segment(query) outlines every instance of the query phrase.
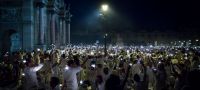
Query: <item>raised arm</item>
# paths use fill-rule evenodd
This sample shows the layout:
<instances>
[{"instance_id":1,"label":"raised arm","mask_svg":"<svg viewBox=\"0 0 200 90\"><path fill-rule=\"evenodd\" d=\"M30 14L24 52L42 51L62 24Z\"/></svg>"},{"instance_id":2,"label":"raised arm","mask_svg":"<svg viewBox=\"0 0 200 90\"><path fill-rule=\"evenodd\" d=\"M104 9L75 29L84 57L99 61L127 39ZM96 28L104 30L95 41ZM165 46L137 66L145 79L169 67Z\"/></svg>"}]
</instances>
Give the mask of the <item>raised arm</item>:
<instances>
[{"instance_id":1,"label":"raised arm","mask_svg":"<svg viewBox=\"0 0 200 90\"><path fill-rule=\"evenodd\" d=\"M34 67L33 68L34 71L36 71L40 70L43 66L43 64L39 64L38 66Z\"/></svg>"}]
</instances>

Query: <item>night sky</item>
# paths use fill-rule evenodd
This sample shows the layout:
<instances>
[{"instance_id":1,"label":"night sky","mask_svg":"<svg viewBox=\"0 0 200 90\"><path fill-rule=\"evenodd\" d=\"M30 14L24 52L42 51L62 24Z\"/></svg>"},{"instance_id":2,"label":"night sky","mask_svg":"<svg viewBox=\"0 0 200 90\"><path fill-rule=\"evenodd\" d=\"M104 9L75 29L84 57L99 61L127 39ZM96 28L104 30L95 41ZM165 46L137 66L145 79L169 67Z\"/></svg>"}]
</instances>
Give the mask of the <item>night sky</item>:
<instances>
[{"instance_id":1,"label":"night sky","mask_svg":"<svg viewBox=\"0 0 200 90\"><path fill-rule=\"evenodd\" d=\"M113 29L118 29L123 31L124 29L134 31L141 30L152 31L156 30L165 31L167 30L172 31L190 31L192 30L196 32L200 29L199 25L200 25L200 18L199 10L200 6L198 5L197 1L187 0L189 1L173 0L106 0L66 0L67 4L71 3L71 13L73 14L72 21L72 30L77 31L88 29L88 28L96 30L97 29L99 25L98 16L96 17L94 16L98 14L98 11L102 3L107 2L113 13L109 13L109 17L107 17L107 22L108 20L110 26L115 27L117 27Z\"/></svg>"}]
</instances>

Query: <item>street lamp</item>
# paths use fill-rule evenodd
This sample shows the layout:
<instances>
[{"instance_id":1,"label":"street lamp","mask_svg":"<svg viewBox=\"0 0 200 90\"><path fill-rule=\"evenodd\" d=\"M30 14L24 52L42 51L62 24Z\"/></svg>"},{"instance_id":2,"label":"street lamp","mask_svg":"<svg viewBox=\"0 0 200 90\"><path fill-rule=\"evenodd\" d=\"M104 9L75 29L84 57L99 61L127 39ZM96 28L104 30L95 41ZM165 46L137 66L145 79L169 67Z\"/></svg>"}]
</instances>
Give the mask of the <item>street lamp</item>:
<instances>
[{"instance_id":1,"label":"street lamp","mask_svg":"<svg viewBox=\"0 0 200 90\"><path fill-rule=\"evenodd\" d=\"M100 12L100 16L101 16L104 21L105 19L105 15L107 11L108 13L109 8L108 4L102 4L100 10L101 14ZM106 31L105 30L104 41L104 49L105 57L107 54L107 37L108 35Z\"/></svg>"},{"instance_id":2,"label":"street lamp","mask_svg":"<svg viewBox=\"0 0 200 90\"><path fill-rule=\"evenodd\" d=\"M106 33L104 36L104 53L106 57L107 54L107 38L108 34Z\"/></svg>"},{"instance_id":3,"label":"street lamp","mask_svg":"<svg viewBox=\"0 0 200 90\"><path fill-rule=\"evenodd\" d=\"M107 4L103 4L101 7L101 10L104 12L108 11L109 7Z\"/></svg>"},{"instance_id":4,"label":"street lamp","mask_svg":"<svg viewBox=\"0 0 200 90\"><path fill-rule=\"evenodd\" d=\"M105 13L108 11L109 7L107 4L103 4L102 6L101 4L101 8L100 13L101 11L100 16L104 18L102 19L105 19ZM107 31L104 36L104 51L105 57L107 54L107 35L108 37Z\"/></svg>"}]
</instances>

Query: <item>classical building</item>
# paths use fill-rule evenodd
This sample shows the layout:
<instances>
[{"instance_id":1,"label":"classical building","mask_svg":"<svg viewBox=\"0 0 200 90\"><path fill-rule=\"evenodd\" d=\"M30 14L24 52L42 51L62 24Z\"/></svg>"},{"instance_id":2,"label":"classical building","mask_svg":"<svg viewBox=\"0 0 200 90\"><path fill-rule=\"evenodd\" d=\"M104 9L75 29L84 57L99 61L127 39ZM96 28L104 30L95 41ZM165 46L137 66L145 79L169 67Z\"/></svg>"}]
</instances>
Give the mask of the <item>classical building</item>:
<instances>
[{"instance_id":1,"label":"classical building","mask_svg":"<svg viewBox=\"0 0 200 90\"><path fill-rule=\"evenodd\" d=\"M7 51L15 51L21 49L27 50L30 51L35 49L36 48L46 49L49 48L53 43L57 46L63 46L67 44L68 34L68 29L70 29L70 20L71 14L70 16L69 9L64 2L64 0L0 0L0 50L4 52Z\"/></svg>"}]
</instances>

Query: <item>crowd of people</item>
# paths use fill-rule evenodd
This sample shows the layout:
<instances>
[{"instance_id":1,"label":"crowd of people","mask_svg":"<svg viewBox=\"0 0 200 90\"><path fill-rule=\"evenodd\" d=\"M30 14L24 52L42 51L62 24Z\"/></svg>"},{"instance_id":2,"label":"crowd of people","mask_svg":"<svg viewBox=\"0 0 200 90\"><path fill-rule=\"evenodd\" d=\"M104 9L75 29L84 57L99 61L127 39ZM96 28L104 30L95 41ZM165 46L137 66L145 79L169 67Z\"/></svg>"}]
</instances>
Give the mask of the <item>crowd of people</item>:
<instances>
[{"instance_id":1,"label":"crowd of people","mask_svg":"<svg viewBox=\"0 0 200 90\"><path fill-rule=\"evenodd\" d=\"M45 51L38 49L31 52L23 51L12 52L12 53L7 52L1 55L0 64L0 90L200 90L199 84L200 78L200 47L158 47L150 46L146 47L124 46L114 46L108 47L106 51L103 46L93 46L89 45L87 46L75 46L67 47L63 49L59 49L53 48Z\"/></svg>"}]
</instances>

